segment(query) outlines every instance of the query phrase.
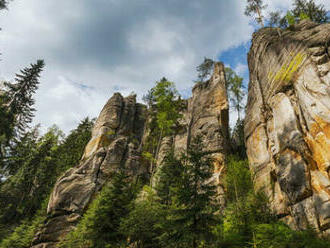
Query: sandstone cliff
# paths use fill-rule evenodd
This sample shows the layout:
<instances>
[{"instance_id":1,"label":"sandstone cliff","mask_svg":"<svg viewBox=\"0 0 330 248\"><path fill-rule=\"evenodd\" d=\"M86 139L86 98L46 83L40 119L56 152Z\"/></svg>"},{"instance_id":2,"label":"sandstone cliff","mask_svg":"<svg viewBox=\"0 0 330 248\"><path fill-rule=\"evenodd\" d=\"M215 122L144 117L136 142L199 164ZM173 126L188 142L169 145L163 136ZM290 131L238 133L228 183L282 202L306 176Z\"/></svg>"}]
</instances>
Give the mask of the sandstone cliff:
<instances>
[{"instance_id":1,"label":"sandstone cliff","mask_svg":"<svg viewBox=\"0 0 330 248\"><path fill-rule=\"evenodd\" d=\"M104 183L108 180L112 170L116 170L119 166L135 176L141 175L145 175L147 172L146 168L141 167L139 160L140 149L139 145L143 134L146 112L145 106L137 103L135 95L124 98L119 93L115 93L106 104L102 110L94 126L92 133L92 138L85 148L85 152L79 165L70 169L62 176L57 181L50 197L47 212L49 216L47 221L42 229L36 236L33 242L33 248L50 247L55 247L55 244L69 232L77 223L96 192L100 190Z\"/></svg>"},{"instance_id":2,"label":"sandstone cliff","mask_svg":"<svg viewBox=\"0 0 330 248\"><path fill-rule=\"evenodd\" d=\"M299 229L306 228L309 224L325 234L330 233L330 118L330 24L319 25L308 21L304 21L286 30L267 28L262 29L253 35L252 46L248 56L250 79L245 126L245 134L248 158L257 188L264 188L271 199L273 208L279 216L294 228Z\"/></svg>"},{"instance_id":3,"label":"sandstone cliff","mask_svg":"<svg viewBox=\"0 0 330 248\"><path fill-rule=\"evenodd\" d=\"M58 179L49 200L48 209L48 219L33 241L33 248L54 247L69 231L73 229L95 195L107 181L111 180L111 171L116 170L120 167L125 169L132 177L147 175L150 170L142 161L141 153L143 149L144 142L150 134L148 129L147 110L145 106L136 102L136 96L122 97L119 93L115 93L104 106L94 126L91 139L87 145L80 164L70 169ZM224 159L230 148L228 135L228 104L223 63L217 63L214 68L214 72L210 80L204 83L195 85L192 98L185 100L186 104L182 112L183 117L174 136L162 138L156 165L160 165L166 151L172 147L178 152L183 151L187 148L192 137L201 135L206 148L215 159L215 167L214 180L219 186L219 199L223 199L223 188L221 184L221 177L224 166Z\"/></svg>"}]
</instances>

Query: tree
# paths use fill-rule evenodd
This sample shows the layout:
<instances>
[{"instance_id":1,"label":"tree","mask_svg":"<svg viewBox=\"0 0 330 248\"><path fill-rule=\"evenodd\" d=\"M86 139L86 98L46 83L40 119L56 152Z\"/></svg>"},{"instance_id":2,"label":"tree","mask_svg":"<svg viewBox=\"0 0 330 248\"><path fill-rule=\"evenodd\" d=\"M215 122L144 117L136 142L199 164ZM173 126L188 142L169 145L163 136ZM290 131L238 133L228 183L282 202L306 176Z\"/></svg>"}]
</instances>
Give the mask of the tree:
<instances>
[{"instance_id":1,"label":"tree","mask_svg":"<svg viewBox=\"0 0 330 248\"><path fill-rule=\"evenodd\" d=\"M285 28L294 24L301 20L305 19L309 19L315 22L320 23L325 23L329 21L328 12L322 4L317 5L313 0L294 0L293 4L293 8L287 12L285 16L279 11L271 12L269 15L269 24L272 28L274 26L276 27Z\"/></svg>"},{"instance_id":2,"label":"tree","mask_svg":"<svg viewBox=\"0 0 330 248\"><path fill-rule=\"evenodd\" d=\"M84 152L84 150L91 137L91 134L94 123L94 119L90 119L87 117L80 122L76 128L72 130L68 136L64 139L62 143L58 149L58 154L55 159L56 159L56 163L57 173L55 174L59 175L68 169L78 164Z\"/></svg>"},{"instance_id":3,"label":"tree","mask_svg":"<svg viewBox=\"0 0 330 248\"><path fill-rule=\"evenodd\" d=\"M269 26L271 27L275 27L286 28L288 26L288 22L286 18L282 15L281 11L274 11L276 12L271 12L269 15Z\"/></svg>"},{"instance_id":4,"label":"tree","mask_svg":"<svg viewBox=\"0 0 330 248\"><path fill-rule=\"evenodd\" d=\"M110 247L120 247L120 244L126 243L126 235L120 232L120 228L121 219L126 217L129 212L129 204L134 199L136 191L129 180L129 177L122 171L118 171L112 175L110 184L104 186L101 192L89 207L76 229L69 234L67 238L62 243L60 247L66 247L70 248L83 247L99 248Z\"/></svg>"},{"instance_id":5,"label":"tree","mask_svg":"<svg viewBox=\"0 0 330 248\"><path fill-rule=\"evenodd\" d=\"M161 247L158 239L164 231L159 224L164 221L165 215L164 209L157 196L154 190L148 186L144 186L138 197L131 206L129 215L125 218L122 219L121 226L120 228L121 232L126 234L129 241L129 245L140 248L156 248Z\"/></svg>"},{"instance_id":6,"label":"tree","mask_svg":"<svg viewBox=\"0 0 330 248\"><path fill-rule=\"evenodd\" d=\"M213 68L215 62L213 60L206 57L204 57L204 59L203 63L200 64L196 69L198 73L198 80L195 82L204 82L204 80L210 76L212 72Z\"/></svg>"},{"instance_id":7,"label":"tree","mask_svg":"<svg viewBox=\"0 0 330 248\"><path fill-rule=\"evenodd\" d=\"M12 159L18 163L20 167L16 169L16 173L8 177L1 187L0 192L0 197L4 200L1 201L2 207L0 213L0 223L14 223L19 221L23 218L31 218L40 207L41 202L47 197L51 188L55 182L56 178L56 166L55 162L56 154L58 148L63 134L56 126L50 128L46 134L41 137L36 139L34 134L26 135L28 136L27 140L24 140L21 149L17 149L17 154ZM32 149L29 151L25 150L27 149Z\"/></svg>"},{"instance_id":8,"label":"tree","mask_svg":"<svg viewBox=\"0 0 330 248\"><path fill-rule=\"evenodd\" d=\"M325 8L322 4L317 5L314 0L294 0L292 12L293 16L297 19L303 19L307 17L311 20L318 23L324 23L328 21L329 17L327 16L327 12Z\"/></svg>"},{"instance_id":9,"label":"tree","mask_svg":"<svg viewBox=\"0 0 330 248\"><path fill-rule=\"evenodd\" d=\"M212 228L215 224L217 219L215 214L217 210L216 199L216 186L210 181L213 174L213 166L212 159L206 155L207 153L203 151L202 141L200 137L195 137L186 154L182 155L181 162L184 168L180 183L172 200L173 202L167 216L167 219L164 225L167 229L160 238L163 244L165 244L169 247L190 247L197 248L203 243L209 242L212 238Z\"/></svg>"},{"instance_id":10,"label":"tree","mask_svg":"<svg viewBox=\"0 0 330 248\"><path fill-rule=\"evenodd\" d=\"M36 91L38 89L40 73L41 73L45 65L43 60L38 60L36 64L31 64L29 68L25 68L21 70L19 74L16 74L15 83L4 83L8 89L6 93L9 99L10 99L8 103L6 103L8 110L14 117L15 135L18 136L23 134L29 123L31 123L34 116L35 109L33 107L35 100L33 99L33 95Z\"/></svg>"},{"instance_id":11,"label":"tree","mask_svg":"<svg viewBox=\"0 0 330 248\"><path fill-rule=\"evenodd\" d=\"M177 194L176 190L182 182L182 176L184 168L181 160L175 157L174 151L173 149L167 153L162 163L159 167L157 172L155 175L157 181L156 184L155 190L159 199L161 203L167 207L172 204L172 200L175 196Z\"/></svg>"},{"instance_id":12,"label":"tree","mask_svg":"<svg viewBox=\"0 0 330 248\"><path fill-rule=\"evenodd\" d=\"M7 0L0 0L0 10L5 9L7 8L8 2Z\"/></svg>"},{"instance_id":13,"label":"tree","mask_svg":"<svg viewBox=\"0 0 330 248\"><path fill-rule=\"evenodd\" d=\"M246 16L256 16L255 18L257 22L262 26L260 27L264 27L264 23L263 20L264 16L262 14L262 10L266 8L266 5L263 5L263 0L247 0L247 5L244 12Z\"/></svg>"},{"instance_id":14,"label":"tree","mask_svg":"<svg viewBox=\"0 0 330 248\"><path fill-rule=\"evenodd\" d=\"M238 119L239 121L241 117L240 114L241 111L244 107L242 101L244 97L245 93L243 90L244 89L243 84L243 78L238 76L232 69L227 67L225 70L227 86L227 88L229 92L230 101L231 101L238 114Z\"/></svg>"},{"instance_id":15,"label":"tree","mask_svg":"<svg viewBox=\"0 0 330 248\"><path fill-rule=\"evenodd\" d=\"M151 89L145 97L144 95L144 100L148 103L149 107L149 113L151 117L151 121L149 124L149 128L151 131L150 139L147 142L144 154L148 154L148 156L151 162L151 174L153 174L154 166L155 161L158 155L162 139L166 136L172 135L174 131L174 127L176 126L178 121L181 117L180 111L182 105L180 96L175 87L174 83L169 81L165 78L162 78L160 81L156 82L156 86Z\"/></svg>"}]
</instances>

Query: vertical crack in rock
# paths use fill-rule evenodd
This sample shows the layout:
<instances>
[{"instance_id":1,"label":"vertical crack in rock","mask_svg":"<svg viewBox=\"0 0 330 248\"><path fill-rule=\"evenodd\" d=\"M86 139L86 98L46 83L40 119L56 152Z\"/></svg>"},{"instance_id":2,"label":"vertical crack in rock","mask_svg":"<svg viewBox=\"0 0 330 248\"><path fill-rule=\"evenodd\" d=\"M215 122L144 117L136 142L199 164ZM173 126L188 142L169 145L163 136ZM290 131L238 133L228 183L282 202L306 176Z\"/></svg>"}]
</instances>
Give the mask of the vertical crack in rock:
<instances>
[{"instance_id":1,"label":"vertical crack in rock","mask_svg":"<svg viewBox=\"0 0 330 248\"><path fill-rule=\"evenodd\" d=\"M280 37L274 28L263 28L254 34L251 48L248 57L250 80L245 126L245 136L250 167L255 176L254 180L257 189L262 189L270 196L272 209L285 221L294 228L303 229L312 226L325 235L330 235L330 179L329 174L330 158L330 62L328 48L330 41L330 24L316 24L307 20L305 20L289 29L283 30Z\"/></svg>"}]
</instances>

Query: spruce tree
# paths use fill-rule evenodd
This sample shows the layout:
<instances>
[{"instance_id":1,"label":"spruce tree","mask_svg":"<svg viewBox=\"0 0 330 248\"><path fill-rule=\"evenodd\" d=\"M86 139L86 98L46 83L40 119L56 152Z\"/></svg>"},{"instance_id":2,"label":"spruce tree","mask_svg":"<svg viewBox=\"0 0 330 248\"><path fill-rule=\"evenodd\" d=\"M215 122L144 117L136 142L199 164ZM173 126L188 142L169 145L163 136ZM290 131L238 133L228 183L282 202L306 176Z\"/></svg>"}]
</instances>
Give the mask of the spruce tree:
<instances>
[{"instance_id":1,"label":"spruce tree","mask_svg":"<svg viewBox=\"0 0 330 248\"><path fill-rule=\"evenodd\" d=\"M14 116L14 136L18 137L23 134L30 123L31 123L34 116L35 109L33 107L35 100L33 99L33 95L38 88L40 75L45 65L43 60L38 60L36 64L31 64L30 67L22 69L20 73L16 74L15 83L4 83L8 89L6 93L9 101L6 105L8 112Z\"/></svg>"},{"instance_id":2,"label":"spruce tree","mask_svg":"<svg viewBox=\"0 0 330 248\"><path fill-rule=\"evenodd\" d=\"M167 223L163 224L166 230L160 238L163 244L169 247L191 247L196 248L203 243L209 242L212 238L212 229L216 223L216 211L218 210L216 204L216 188L211 179L213 172L213 165L212 160L203 149L202 141L200 137L195 137L186 154L181 157L184 168L181 182L176 190L176 194L173 198L171 208L168 212Z\"/></svg>"},{"instance_id":3,"label":"spruce tree","mask_svg":"<svg viewBox=\"0 0 330 248\"><path fill-rule=\"evenodd\" d=\"M74 248L79 247L101 248L106 247L122 247L119 245L126 243L126 235L120 231L120 226L121 220L127 216L129 212L129 204L134 199L136 191L133 184L129 181L129 177L122 171L117 171L111 177L111 181L108 185L104 186L102 190L95 200L92 203L75 230L70 233L66 239L60 245L60 247Z\"/></svg>"}]
</instances>

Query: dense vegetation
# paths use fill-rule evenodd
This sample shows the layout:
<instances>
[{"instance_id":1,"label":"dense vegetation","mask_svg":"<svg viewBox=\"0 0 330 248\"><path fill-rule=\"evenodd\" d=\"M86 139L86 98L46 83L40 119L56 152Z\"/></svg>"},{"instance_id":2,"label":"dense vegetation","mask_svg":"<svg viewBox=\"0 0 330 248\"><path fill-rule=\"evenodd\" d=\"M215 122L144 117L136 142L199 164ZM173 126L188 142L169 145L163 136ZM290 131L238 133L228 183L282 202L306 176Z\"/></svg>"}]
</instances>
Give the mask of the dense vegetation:
<instances>
[{"instance_id":1,"label":"dense vegetation","mask_svg":"<svg viewBox=\"0 0 330 248\"><path fill-rule=\"evenodd\" d=\"M85 147L90 138L93 122L87 118L81 121L77 128L71 131L67 138L57 126L50 127L45 134L40 135L39 126L30 127L34 113L34 94L38 88L40 74L44 66L42 59L37 62L22 70L16 77L14 83L5 82L5 86L0 95L0 109L1 113L0 122L0 200L0 233L1 247L25 247L29 245L35 232L45 217L45 212L49 194L57 178L65 171L79 162Z\"/></svg>"},{"instance_id":2,"label":"dense vegetation","mask_svg":"<svg viewBox=\"0 0 330 248\"><path fill-rule=\"evenodd\" d=\"M242 248L246 247L261 248L271 247L296 248L316 248L329 247L329 241L318 238L314 230L294 231L282 222L271 212L268 198L261 192L255 192L246 156L244 143L243 116L245 90L242 79L231 68L226 68L226 80L231 109L238 113L238 120L231 134L232 154L227 158L226 171L223 181L226 189L224 200L226 204L225 208L220 206L217 188L212 182L213 169L213 159L204 151L201 137L194 137L186 151L178 155L172 150L168 152L162 164L156 169L156 163L162 139L175 133L180 127L181 110L184 104L173 83L164 78L157 82L144 98L148 106L149 127L150 133L143 149L143 158L150 167L150 182L144 183L132 179L122 171L113 172L112 179L98 193L76 228L58 245L63 248L112 247L137 247L141 248L182 247L215 247ZM58 177L71 167L79 163L85 147L90 138L94 120L86 118L67 136L55 125L41 136L39 126L31 126L34 115L34 95L38 88L40 77L45 65L42 59L20 71L12 82L5 82L5 88L0 89L0 248L22 248L29 247L33 238L46 219L46 211L49 195ZM322 5L317 5L311 0L294 0L293 8L284 15L274 11L266 21L261 12L266 7L261 0L248 0L246 14L255 16L258 23L262 26L267 25L285 28L302 19L308 18L319 23L328 21L327 13ZM197 68L197 83L206 83L211 74L215 62L207 57ZM0 10L7 8L8 1L0 0Z\"/></svg>"},{"instance_id":3,"label":"dense vegetation","mask_svg":"<svg viewBox=\"0 0 330 248\"><path fill-rule=\"evenodd\" d=\"M330 18L329 11L326 10L324 5L320 4L316 4L314 0L293 0L292 5L292 9L284 13L280 10L278 10L271 12L265 17L263 13L267 6L263 0L247 0L247 4L245 10L245 15L249 16L254 17L258 24L263 28L266 24L271 27L288 28L302 20L307 19L317 23L324 23L329 22Z\"/></svg>"}]
</instances>

